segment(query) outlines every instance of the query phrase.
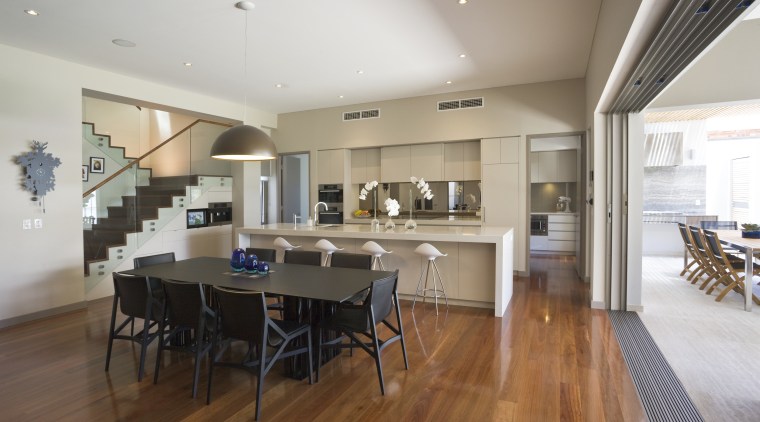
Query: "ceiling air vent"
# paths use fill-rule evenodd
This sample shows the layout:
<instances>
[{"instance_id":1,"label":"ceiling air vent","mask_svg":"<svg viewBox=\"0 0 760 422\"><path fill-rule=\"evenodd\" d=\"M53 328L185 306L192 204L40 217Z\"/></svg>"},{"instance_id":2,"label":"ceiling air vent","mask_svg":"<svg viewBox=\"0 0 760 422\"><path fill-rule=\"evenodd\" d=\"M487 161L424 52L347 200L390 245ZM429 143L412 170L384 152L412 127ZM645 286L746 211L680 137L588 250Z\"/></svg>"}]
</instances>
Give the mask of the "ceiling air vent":
<instances>
[{"instance_id":1,"label":"ceiling air vent","mask_svg":"<svg viewBox=\"0 0 760 422\"><path fill-rule=\"evenodd\" d=\"M438 102L438 106L437 107L438 111L445 111L462 109L471 108L482 108L484 105L483 96L478 98L474 98L457 100L442 101Z\"/></svg>"},{"instance_id":2,"label":"ceiling air vent","mask_svg":"<svg viewBox=\"0 0 760 422\"><path fill-rule=\"evenodd\" d=\"M380 109L371 109L369 110L356 111L348 112L343 112L343 121L349 121L356 120L365 119L380 118Z\"/></svg>"}]
</instances>

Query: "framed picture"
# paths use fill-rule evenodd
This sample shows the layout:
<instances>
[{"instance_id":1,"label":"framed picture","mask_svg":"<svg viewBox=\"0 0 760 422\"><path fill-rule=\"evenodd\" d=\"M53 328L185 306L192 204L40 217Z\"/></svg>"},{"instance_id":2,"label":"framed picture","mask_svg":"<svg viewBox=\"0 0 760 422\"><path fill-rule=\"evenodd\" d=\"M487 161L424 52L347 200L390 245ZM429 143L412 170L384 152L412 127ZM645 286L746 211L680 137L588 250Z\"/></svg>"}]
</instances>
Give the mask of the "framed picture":
<instances>
[{"instance_id":1,"label":"framed picture","mask_svg":"<svg viewBox=\"0 0 760 422\"><path fill-rule=\"evenodd\" d=\"M104 158L98 157L90 157L90 172L93 173L104 173L104 169L105 163Z\"/></svg>"},{"instance_id":2,"label":"framed picture","mask_svg":"<svg viewBox=\"0 0 760 422\"><path fill-rule=\"evenodd\" d=\"M87 165L82 165L82 180L83 182L87 182L89 178L89 166Z\"/></svg>"}]
</instances>

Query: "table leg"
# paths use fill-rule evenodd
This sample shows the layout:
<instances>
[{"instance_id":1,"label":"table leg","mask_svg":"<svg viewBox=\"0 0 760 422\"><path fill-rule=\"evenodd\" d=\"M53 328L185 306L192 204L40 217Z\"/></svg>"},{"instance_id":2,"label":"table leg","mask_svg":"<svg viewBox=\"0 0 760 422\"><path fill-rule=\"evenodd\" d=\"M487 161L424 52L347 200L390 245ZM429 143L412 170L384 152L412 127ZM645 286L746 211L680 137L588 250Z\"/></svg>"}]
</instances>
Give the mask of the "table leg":
<instances>
[{"instance_id":1,"label":"table leg","mask_svg":"<svg viewBox=\"0 0 760 422\"><path fill-rule=\"evenodd\" d=\"M752 288L753 284L753 267L754 251L752 247L746 247L745 254L745 278L744 282L745 300L745 311L750 312L752 311L753 296L753 292Z\"/></svg>"}]
</instances>

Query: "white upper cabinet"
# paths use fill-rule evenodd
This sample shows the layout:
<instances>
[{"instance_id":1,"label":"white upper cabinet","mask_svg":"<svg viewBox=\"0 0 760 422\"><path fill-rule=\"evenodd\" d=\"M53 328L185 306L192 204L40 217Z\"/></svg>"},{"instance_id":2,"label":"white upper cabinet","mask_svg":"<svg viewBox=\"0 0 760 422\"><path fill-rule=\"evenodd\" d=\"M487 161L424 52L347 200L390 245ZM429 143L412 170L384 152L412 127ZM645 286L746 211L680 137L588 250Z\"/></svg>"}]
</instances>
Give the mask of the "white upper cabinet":
<instances>
[{"instance_id":1,"label":"white upper cabinet","mask_svg":"<svg viewBox=\"0 0 760 422\"><path fill-rule=\"evenodd\" d=\"M317 176L318 184L341 184L345 183L345 164L347 156L347 150L343 149L337 149L333 150L317 150Z\"/></svg>"},{"instance_id":2,"label":"white upper cabinet","mask_svg":"<svg viewBox=\"0 0 760 422\"><path fill-rule=\"evenodd\" d=\"M509 137L507 138L499 138L483 139L480 144L481 146L481 160L482 164L515 163L520 163L519 148L519 137Z\"/></svg>"},{"instance_id":3,"label":"white upper cabinet","mask_svg":"<svg viewBox=\"0 0 760 422\"><path fill-rule=\"evenodd\" d=\"M557 182L577 182L577 150L573 149L571 150L562 150L558 151L557 166Z\"/></svg>"},{"instance_id":4,"label":"white upper cabinet","mask_svg":"<svg viewBox=\"0 0 760 422\"><path fill-rule=\"evenodd\" d=\"M457 142L444 144L444 172L443 179L446 181L460 181L481 180L480 145L479 141L471 141L469 142Z\"/></svg>"},{"instance_id":5,"label":"white upper cabinet","mask_svg":"<svg viewBox=\"0 0 760 422\"><path fill-rule=\"evenodd\" d=\"M351 151L351 184L363 184L372 180L380 181L380 148L369 148L367 149L359 149Z\"/></svg>"},{"instance_id":6,"label":"white upper cabinet","mask_svg":"<svg viewBox=\"0 0 760 422\"><path fill-rule=\"evenodd\" d=\"M463 142L463 180L481 180L481 166L480 145L480 141Z\"/></svg>"},{"instance_id":7,"label":"white upper cabinet","mask_svg":"<svg viewBox=\"0 0 760 422\"><path fill-rule=\"evenodd\" d=\"M423 178L427 181L443 181L443 170L444 152L442 143L436 143L432 144L425 144L411 145L410 150L411 157L410 162L411 167L410 171L411 175L419 178ZM406 181L410 181L408 177Z\"/></svg>"},{"instance_id":8,"label":"white upper cabinet","mask_svg":"<svg viewBox=\"0 0 760 422\"><path fill-rule=\"evenodd\" d=\"M534 152L530 154L531 180L532 183L546 183L569 182L575 182L577 178L576 175L577 150L563 150Z\"/></svg>"},{"instance_id":9,"label":"white upper cabinet","mask_svg":"<svg viewBox=\"0 0 760 422\"><path fill-rule=\"evenodd\" d=\"M411 175L411 157L410 153L411 149L409 145L399 146L381 147L381 182L386 183L409 182Z\"/></svg>"}]
</instances>

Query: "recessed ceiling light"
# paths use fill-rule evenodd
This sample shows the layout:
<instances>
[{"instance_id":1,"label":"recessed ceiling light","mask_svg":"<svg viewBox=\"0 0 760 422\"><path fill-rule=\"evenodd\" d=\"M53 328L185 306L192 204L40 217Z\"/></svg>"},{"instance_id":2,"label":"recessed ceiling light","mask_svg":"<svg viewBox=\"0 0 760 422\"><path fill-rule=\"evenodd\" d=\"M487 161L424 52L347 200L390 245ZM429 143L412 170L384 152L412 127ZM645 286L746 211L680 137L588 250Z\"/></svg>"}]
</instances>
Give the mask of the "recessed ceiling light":
<instances>
[{"instance_id":1,"label":"recessed ceiling light","mask_svg":"<svg viewBox=\"0 0 760 422\"><path fill-rule=\"evenodd\" d=\"M458 4L463 5L467 3L469 1L467 0L458 0Z\"/></svg>"},{"instance_id":2,"label":"recessed ceiling light","mask_svg":"<svg viewBox=\"0 0 760 422\"><path fill-rule=\"evenodd\" d=\"M118 46L125 47L134 47L137 45L133 42L128 40L122 39L114 39L113 38L112 43Z\"/></svg>"},{"instance_id":3,"label":"recessed ceiling light","mask_svg":"<svg viewBox=\"0 0 760 422\"><path fill-rule=\"evenodd\" d=\"M278 84L275 85L276 88L283 88L283 84L278 83Z\"/></svg>"},{"instance_id":4,"label":"recessed ceiling light","mask_svg":"<svg viewBox=\"0 0 760 422\"><path fill-rule=\"evenodd\" d=\"M467 56L467 55L463 53L459 55L459 58L466 58Z\"/></svg>"},{"instance_id":5,"label":"recessed ceiling light","mask_svg":"<svg viewBox=\"0 0 760 422\"><path fill-rule=\"evenodd\" d=\"M24 11L27 14L33 16L38 16L39 14L39 12L33 9L28 9Z\"/></svg>"},{"instance_id":6,"label":"recessed ceiling light","mask_svg":"<svg viewBox=\"0 0 760 422\"><path fill-rule=\"evenodd\" d=\"M343 95L339 95L338 97L339 99L343 99L345 97Z\"/></svg>"},{"instance_id":7,"label":"recessed ceiling light","mask_svg":"<svg viewBox=\"0 0 760 422\"><path fill-rule=\"evenodd\" d=\"M360 75L365 73L364 72L363 70L362 70L357 70L356 73Z\"/></svg>"},{"instance_id":8,"label":"recessed ceiling light","mask_svg":"<svg viewBox=\"0 0 760 422\"><path fill-rule=\"evenodd\" d=\"M183 64L185 65L183 66L190 67L192 66L192 63L190 62L184 62Z\"/></svg>"},{"instance_id":9,"label":"recessed ceiling light","mask_svg":"<svg viewBox=\"0 0 760 422\"><path fill-rule=\"evenodd\" d=\"M448 86L449 85L453 83L451 80L449 80L445 82Z\"/></svg>"}]
</instances>

